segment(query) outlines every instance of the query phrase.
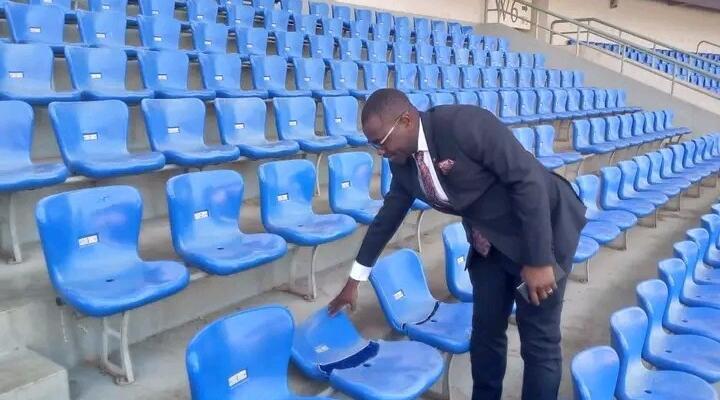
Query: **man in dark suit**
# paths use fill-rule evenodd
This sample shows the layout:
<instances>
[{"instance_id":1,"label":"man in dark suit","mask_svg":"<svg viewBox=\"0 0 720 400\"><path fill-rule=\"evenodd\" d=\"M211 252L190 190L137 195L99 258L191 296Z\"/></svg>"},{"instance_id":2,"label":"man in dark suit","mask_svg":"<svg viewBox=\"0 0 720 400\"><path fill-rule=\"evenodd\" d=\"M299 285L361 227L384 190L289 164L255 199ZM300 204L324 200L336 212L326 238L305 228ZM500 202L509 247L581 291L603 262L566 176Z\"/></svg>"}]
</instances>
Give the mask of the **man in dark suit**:
<instances>
[{"instance_id":1,"label":"man in dark suit","mask_svg":"<svg viewBox=\"0 0 720 400\"><path fill-rule=\"evenodd\" d=\"M516 140L511 132L491 113L477 106L459 105L438 106L419 113L403 93L393 89L381 89L369 98L362 112L363 131L380 155L390 159L393 176L390 189L378 214L368 229L345 287L329 306L331 315L347 305L354 310L359 282L367 280L372 266L387 243L401 224L415 198L424 200L440 211L461 216L471 245L467 263L474 292L473 330L471 341L473 400L500 399L506 366L507 340L506 331L514 300L517 304L516 318L521 340L521 354L524 361L523 400L556 400L562 373L560 318L566 278L555 279L556 271L569 272L581 230L585 223L585 209L566 180L548 171ZM530 302L525 301L516 289L523 281L527 286Z\"/></svg>"}]
</instances>

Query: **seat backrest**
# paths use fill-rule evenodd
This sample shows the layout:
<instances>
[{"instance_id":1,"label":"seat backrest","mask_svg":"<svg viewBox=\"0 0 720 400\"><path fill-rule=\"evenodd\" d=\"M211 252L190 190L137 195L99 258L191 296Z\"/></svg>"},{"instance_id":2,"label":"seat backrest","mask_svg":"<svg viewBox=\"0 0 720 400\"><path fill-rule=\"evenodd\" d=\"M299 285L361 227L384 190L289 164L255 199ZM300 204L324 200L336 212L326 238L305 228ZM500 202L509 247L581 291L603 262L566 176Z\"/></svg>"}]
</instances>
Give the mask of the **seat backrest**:
<instances>
[{"instance_id":1,"label":"seat backrest","mask_svg":"<svg viewBox=\"0 0 720 400\"><path fill-rule=\"evenodd\" d=\"M561 79L561 87L565 88L569 88L574 87L574 75L572 70L562 70L560 71Z\"/></svg>"},{"instance_id":2,"label":"seat backrest","mask_svg":"<svg viewBox=\"0 0 720 400\"><path fill-rule=\"evenodd\" d=\"M455 98L452 93L442 92L434 92L436 93L431 93L427 96L430 98L431 106L433 107L441 105L450 105L455 104Z\"/></svg>"},{"instance_id":3,"label":"seat backrest","mask_svg":"<svg viewBox=\"0 0 720 400\"><path fill-rule=\"evenodd\" d=\"M118 100L104 100L102 101L76 102L54 102L49 104L48 109L50 118L58 143L61 155L65 163L71 171L76 172L78 164L89 160L102 159L111 156L128 154L127 146L129 117L127 104Z\"/></svg>"},{"instance_id":4,"label":"seat backrest","mask_svg":"<svg viewBox=\"0 0 720 400\"><path fill-rule=\"evenodd\" d=\"M92 12L117 12L122 14L126 14L128 1L126 0L90 0L87 2L88 6L88 10ZM124 24L126 21L120 21ZM80 9L75 12L81 11Z\"/></svg>"},{"instance_id":5,"label":"seat backrest","mask_svg":"<svg viewBox=\"0 0 720 400\"><path fill-rule=\"evenodd\" d=\"M684 169L683 162L685 154L685 150L683 146L678 144L670 146L670 149L664 148L660 150L663 155L668 154L668 159L672 159L672 170L675 172L682 172Z\"/></svg>"},{"instance_id":6,"label":"seat backrest","mask_svg":"<svg viewBox=\"0 0 720 400\"><path fill-rule=\"evenodd\" d=\"M322 18L321 22L323 35L328 36L335 38L342 38L343 29L343 25L344 25L342 20L338 18Z\"/></svg>"},{"instance_id":7,"label":"seat backrest","mask_svg":"<svg viewBox=\"0 0 720 400\"><path fill-rule=\"evenodd\" d=\"M222 143L233 145L252 143L261 143L265 142L266 107L264 101L259 98L218 98L214 101L215 111L220 137Z\"/></svg>"},{"instance_id":8,"label":"seat backrest","mask_svg":"<svg viewBox=\"0 0 720 400\"><path fill-rule=\"evenodd\" d=\"M187 85L189 62L188 57L185 53L178 51L139 51L137 56L140 66L144 87L155 90L167 88L187 90Z\"/></svg>"},{"instance_id":9,"label":"seat backrest","mask_svg":"<svg viewBox=\"0 0 720 400\"><path fill-rule=\"evenodd\" d=\"M439 81L440 71L438 65L432 64L418 65L419 88L422 90L428 90L433 91L439 89Z\"/></svg>"},{"instance_id":10,"label":"seat backrest","mask_svg":"<svg viewBox=\"0 0 720 400\"><path fill-rule=\"evenodd\" d=\"M282 57L278 56L252 56L251 61L253 83L256 88L268 90L282 90L286 88L287 64L286 60Z\"/></svg>"},{"instance_id":11,"label":"seat backrest","mask_svg":"<svg viewBox=\"0 0 720 400\"><path fill-rule=\"evenodd\" d=\"M328 176L329 204L334 211L338 210L342 208L348 209L362 207L365 202L370 198L370 185L373 173L373 163L372 156L366 152L346 152L333 154L328 157Z\"/></svg>"},{"instance_id":12,"label":"seat backrest","mask_svg":"<svg viewBox=\"0 0 720 400\"><path fill-rule=\"evenodd\" d=\"M573 70L573 86L578 88L586 86L584 84L584 74L583 72L579 70L575 70L574 72Z\"/></svg>"},{"instance_id":13,"label":"seat backrest","mask_svg":"<svg viewBox=\"0 0 720 400\"><path fill-rule=\"evenodd\" d=\"M295 17L299 17L302 13L303 9L303 0L281 0L281 8L286 10Z\"/></svg>"},{"instance_id":14,"label":"seat backrest","mask_svg":"<svg viewBox=\"0 0 720 400\"><path fill-rule=\"evenodd\" d=\"M415 56L417 64L434 64L434 47L426 43L419 43L415 45Z\"/></svg>"},{"instance_id":15,"label":"seat backrest","mask_svg":"<svg viewBox=\"0 0 720 400\"><path fill-rule=\"evenodd\" d=\"M358 102L353 96L326 96L322 98L324 122L324 126L326 135L333 136L342 135L345 133L355 133L359 131L358 126Z\"/></svg>"},{"instance_id":16,"label":"seat backrest","mask_svg":"<svg viewBox=\"0 0 720 400\"><path fill-rule=\"evenodd\" d=\"M706 214L701 217L701 225L702 229L706 231L708 235L708 247L717 248L718 243L718 239L720 236L720 215L713 213L711 214Z\"/></svg>"},{"instance_id":17,"label":"seat backrest","mask_svg":"<svg viewBox=\"0 0 720 400\"><path fill-rule=\"evenodd\" d=\"M363 71L363 76L365 88L372 91L388 87L388 79L389 69L387 63L366 63L362 65Z\"/></svg>"},{"instance_id":18,"label":"seat backrest","mask_svg":"<svg viewBox=\"0 0 720 400\"><path fill-rule=\"evenodd\" d=\"M576 178L575 182L580 190L580 198L588 210L594 211L598 210L598 206L597 202L600 189L600 179L595 175L591 175L581 175Z\"/></svg>"},{"instance_id":19,"label":"seat backrest","mask_svg":"<svg viewBox=\"0 0 720 400\"><path fill-rule=\"evenodd\" d=\"M315 15L319 17L330 17L330 8L329 4L322 2L314 2L310 1L309 4L309 10L310 14Z\"/></svg>"},{"instance_id":20,"label":"seat backrest","mask_svg":"<svg viewBox=\"0 0 720 400\"><path fill-rule=\"evenodd\" d=\"M189 21L214 23L217 22L218 4L216 0L188 0L186 3L187 12Z\"/></svg>"},{"instance_id":21,"label":"seat backrest","mask_svg":"<svg viewBox=\"0 0 720 400\"><path fill-rule=\"evenodd\" d=\"M602 89L594 89L595 103L594 105L595 109L600 109L598 110L606 109L607 107L607 94L606 90Z\"/></svg>"},{"instance_id":22,"label":"seat backrest","mask_svg":"<svg viewBox=\"0 0 720 400\"><path fill-rule=\"evenodd\" d=\"M617 106L618 93L617 89L607 89L606 91L607 95L606 102L607 108L613 109L618 107ZM621 115L625 115L627 114L623 114Z\"/></svg>"},{"instance_id":23,"label":"seat backrest","mask_svg":"<svg viewBox=\"0 0 720 400\"><path fill-rule=\"evenodd\" d=\"M408 249L401 249L379 259L373 268L369 279L375 291L381 306L388 321L395 330L403 332L406 324L413 324L423 322L432 314L437 302L430 292L424 272L422 262L417 253Z\"/></svg>"},{"instance_id":24,"label":"seat backrest","mask_svg":"<svg viewBox=\"0 0 720 400\"><path fill-rule=\"evenodd\" d=\"M388 42L385 40L369 40L364 42L367 48L368 61L374 63L387 63L388 49Z\"/></svg>"},{"instance_id":25,"label":"seat backrest","mask_svg":"<svg viewBox=\"0 0 720 400\"><path fill-rule=\"evenodd\" d=\"M0 46L0 88L7 90L17 90L21 91L30 88L52 91L53 83L53 53L48 45L37 43L31 44L8 44Z\"/></svg>"},{"instance_id":26,"label":"seat backrest","mask_svg":"<svg viewBox=\"0 0 720 400\"><path fill-rule=\"evenodd\" d=\"M236 30L239 29L243 29L252 28L254 24L255 10L252 6L243 4L240 1L233 4L227 4L227 20L229 26L234 26Z\"/></svg>"},{"instance_id":27,"label":"seat backrest","mask_svg":"<svg viewBox=\"0 0 720 400\"><path fill-rule=\"evenodd\" d=\"M334 89L345 90L353 90L358 89L358 65L353 61L334 61L330 63L331 78L332 84Z\"/></svg>"},{"instance_id":28,"label":"seat backrest","mask_svg":"<svg viewBox=\"0 0 720 400\"><path fill-rule=\"evenodd\" d=\"M263 11L264 17L264 27L269 31L287 31L289 25L290 15L288 11L281 9L267 9Z\"/></svg>"},{"instance_id":29,"label":"seat backrest","mask_svg":"<svg viewBox=\"0 0 720 400\"><path fill-rule=\"evenodd\" d=\"M642 156L636 156L631 160L636 164L637 168L637 180L636 180L638 188L647 188L651 185L650 176L651 165L649 157L644 155Z\"/></svg>"},{"instance_id":30,"label":"seat backrest","mask_svg":"<svg viewBox=\"0 0 720 400\"><path fill-rule=\"evenodd\" d=\"M130 271L139 259L138 252L138 240L142 215L142 199L137 189L129 186L104 186L100 187L75 190L48 196L40 200L36 206L35 213L40 239L50 278L56 290L65 298L68 294L65 283L79 280L98 283L98 290L103 290L101 285L106 285L114 280L105 277L122 274L126 276L139 271ZM100 269L97 260L104 260Z\"/></svg>"},{"instance_id":31,"label":"seat backrest","mask_svg":"<svg viewBox=\"0 0 720 400\"><path fill-rule=\"evenodd\" d=\"M565 87L562 84L562 75L560 70L554 69L549 69L547 70L548 82L548 87L555 88Z\"/></svg>"},{"instance_id":32,"label":"seat backrest","mask_svg":"<svg viewBox=\"0 0 720 400\"><path fill-rule=\"evenodd\" d=\"M685 265L685 282L693 283L693 278L696 265L698 261L699 253L698 245L692 241L685 240L685 241L676 242L673 246L673 257L682 259Z\"/></svg>"},{"instance_id":33,"label":"seat backrest","mask_svg":"<svg viewBox=\"0 0 720 400\"><path fill-rule=\"evenodd\" d=\"M532 74L533 84L534 87L548 87L548 77L547 70L543 69L539 69L537 68L532 70Z\"/></svg>"},{"instance_id":34,"label":"seat backrest","mask_svg":"<svg viewBox=\"0 0 720 400\"><path fill-rule=\"evenodd\" d=\"M605 142L606 130L606 122L604 118L591 118L590 121L591 131L590 140L592 144L599 144Z\"/></svg>"},{"instance_id":35,"label":"seat backrest","mask_svg":"<svg viewBox=\"0 0 720 400\"><path fill-rule=\"evenodd\" d=\"M619 193L623 196L630 197L636 192L635 187L638 175L638 166L634 161L626 160L625 161L621 161L617 164L620 169L621 173L621 179Z\"/></svg>"},{"instance_id":36,"label":"seat backrest","mask_svg":"<svg viewBox=\"0 0 720 400\"><path fill-rule=\"evenodd\" d=\"M585 111L590 110L595 110L595 103L594 99L595 93L592 89L582 88L584 89L580 89L581 99L581 110Z\"/></svg>"},{"instance_id":37,"label":"seat backrest","mask_svg":"<svg viewBox=\"0 0 720 400\"><path fill-rule=\"evenodd\" d=\"M248 309L231 314L213 322L198 332L188 345L186 356L186 366L190 383L192 398L196 400L207 400L225 398L261 398L271 400L288 398L287 372L294 332L292 314L284 307L276 304Z\"/></svg>"},{"instance_id":38,"label":"seat backrest","mask_svg":"<svg viewBox=\"0 0 720 400\"><path fill-rule=\"evenodd\" d=\"M363 338L356 329L346 313L342 311L334 316L330 316L326 307L323 307L297 326L291 353L293 362L307 375L317 380L327 380L335 368L350 368L360 365L376 354L377 345Z\"/></svg>"},{"instance_id":39,"label":"seat backrest","mask_svg":"<svg viewBox=\"0 0 720 400\"><path fill-rule=\"evenodd\" d=\"M392 62L397 63L407 63L411 62L411 58L412 50L411 44L407 41L399 40L392 43ZM419 54L420 50L418 48L418 54ZM419 60L420 55L418 55Z\"/></svg>"},{"instance_id":40,"label":"seat backrest","mask_svg":"<svg viewBox=\"0 0 720 400\"><path fill-rule=\"evenodd\" d=\"M681 303L679 298L683 286L683 282L685 278L686 268L684 261L678 258L671 258L660 261L658 265L658 274L660 278L666 285L669 291L669 298L665 312L664 320L666 320L676 311L684 307Z\"/></svg>"},{"instance_id":41,"label":"seat backrest","mask_svg":"<svg viewBox=\"0 0 720 400\"><path fill-rule=\"evenodd\" d=\"M63 37L65 13L62 8L54 5L31 5L12 2L6 2L4 5L9 31L14 42L19 43L37 43L58 44L63 43Z\"/></svg>"},{"instance_id":42,"label":"seat backrest","mask_svg":"<svg viewBox=\"0 0 720 400\"><path fill-rule=\"evenodd\" d=\"M362 45L362 39L354 37L352 38L343 38L339 40L340 46L340 56L342 60L349 61L358 61L361 59Z\"/></svg>"},{"instance_id":43,"label":"seat backrest","mask_svg":"<svg viewBox=\"0 0 720 400\"><path fill-rule=\"evenodd\" d=\"M269 35L268 32L265 28L257 27L250 27L246 28L236 28L236 44L238 53L241 57L264 56L267 54L267 44Z\"/></svg>"},{"instance_id":44,"label":"seat backrest","mask_svg":"<svg viewBox=\"0 0 720 400\"><path fill-rule=\"evenodd\" d=\"M318 17L314 15L299 15L299 14L294 17L295 21L296 31L310 37L317 35L318 31Z\"/></svg>"},{"instance_id":45,"label":"seat backrest","mask_svg":"<svg viewBox=\"0 0 720 400\"><path fill-rule=\"evenodd\" d=\"M613 399L619 372L619 359L617 353L610 346L599 346L587 349L577 354L573 359L571 365L571 370L574 387L575 400L590 400Z\"/></svg>"},{"instance_id":46,"label":"seat backrest","mask_svg":"<svg viewBox=\"0 0 720 400\"><path fill-rule=\"evenodd\" d=\"M368 9L359 8L355 8L354 13L355 11L355 20L358 21L365 21L372 22L373 20L373 11Z\"/></svg>"},{"instance_id":47,"label":"seat backrest","mask_svg":"<svg viewBox=\"0 0 720 400\"><path fill-rule=\"evenodd\" d=\"M634 123L632 115L628 114L622 114L618 116L619 120L619 138L625 139L629 138L633 136L633 123Z\"/></svg>"},{"instance_id":48,"label":"seat backrest","mask_svg":"<svg viewBox=\"0 0 720 400\"><path fill-rule=\"evenodd\" d=\"M525 68L533 68L534 66L534 57L533 53L529 53L523 52L519 54L520 58L520 67Z\"/></svg>"},{"instance_id":49,"label":"seat backrest","mask_svg":"<svg viewBox=\"0 0 720 400\"><path fill-rule=\"evenodd\" d=\"M308 58L296 57L292 59L296 87L300 90L324 90L324 85L326 68L323 60L318 58Z\"/></svg>"},{"instance_id":50,"label":"seat backrest","mask_svg":"<svg viewBox=\"0 0 720 400\"><path fill-rule=\"evenodd\" d=\"M0 171L5 170L10 170L31 164L30 154L32 146L33 137L34 113L32 107L26 103L20 101L10 100L0 101L0 117L4 123L0 127Z\"/></svg>"},{"instance_id":51,"label":"seat backrest","mask_svg":"<svg viewBox=\"0 0 720 400\"><path fill-rule=\"evenodd\" d=\"M65 57L69 67L71 80L73 85L76 89L84 90L102 88L110 88L125 89L125 85L127 56L123 50L116 48L96 48L67 46L65 49Z\"/></svg>"},{"instance_id":52,"label":"seat backrest","mask_svg":"<svg viewBox=\"0 0 720 400\"><path fill-rule=\"evenodd\" d=\"M283 140L291 140L312 138L316 138L315 131L316 105L314 100L309 97L295 97L281 98L277 97L273 99L273 105L277 132L279 137Z\"/></svg>"},{"instance_id":53,"label":"seat backrest","mask_svg":"<svg viewBox=\"0 0 720 400\"><path fill-rule=\"evenodd\" d=\"M400 64L395 64L395 85L396 89L406 91L411 91L416 89L417 71L419 67L415 64L409 64L404 63Z\"/></svg>"},{"instance_id":54,"label":"seat backrest","mask_svg":"<svg viewBox=\"0 0 720 400\"><path fill-rule=\"evenodd\" d=\"M500 68L501 86L504 88L514 88L518 86L518 81L517 72L515 68Z\"/></svg>"},{"instance_id":55,"label":"seat backrest","mask_svg":"<svg viewBox=\"0 0 720 400\"><path fill-rule=\"evenodd\" d=\"M312 57L327 59L333 59L334 55L334 51L335 41L333 37L329 35L310 35L309 39L310 49L310 53Z\"/></svg>"},{"instance_id":56,"label":"seat backrest","mask_svg":"<svg viewBox=\"0 0 720 400\"><path fill-rule=\"evenodd\" d=\"M421 93L411 93L407 95L408 99L413 106L417 109L422 112L427 111L431 106L430 100L427 94Z\"/></svg>"},{"instance_id":57,"label":"seat backrest","mask_svg":"<svg viewBox=\"0 0 720 400\"><path fill-rule=\"evenodd\" d=\"M475 92L467 91L457 91L455 93L456 103L459 104L471 105L478 106L479 104L478 96Z\"/></svg>"},{"instance_id":58,"label":"seat backrest","mask_svg":"<svg viewBox=\"0 0 720 400\"><path fill-rule=\"evenodd\" d=\"M461 287L471 287L470 279L466 267L467 257L470 247L464 227L461 222L455 222L445 227L442 234L444 246L446 279L449 291L458 299L461 299L460 290Z\"/></svg>"},{"instance_id":59,"label":"seat backrest","mask_svg":"<svg viewBox=\"0 0 720 400\"><path fill-rule=\"evenodd\" d=\"M607 205L612 202L616 202L620 200L619 194L621 178L621 170L617 167L604 167L599 171L602 178L601 183L601 190L600 203L603 208L607 208Z\"/></svg>"},{"instance_id":60,"label":"seat backrest","mask_svg":"<svg viewBox=\"0 0 720 400\"><path fill-rule=\"evenodd\" d=\"M512 68L519 68L520 66L520 58L519 53L513 52L506 52L505 55L505 67Z\"/></svg>"},{"instance_id":61,"label":"seat backrest","mask_svg":"<svg viewBox=\"0 0 720 400\"><path fill-rule=\"evenodd\" d=\"M466 89L476 89L480 87L480 68L473 66L464 66L460 67L462 80L462 87Z\"/></svg>"},{"instance_id":62,"label":"seat backrest","mask_svg":"<svg viewBox=\"0 0 720 400\"><path fill-rule=\"evenodd\" d=\"M205 106L202 100L195 98L183 98L179 99L143 99L141 106L143 113L150 144L153 150L162 152L172 150L194 149L204 144L204 134Z\"/></svg>"},{"instance_id":63,"label":"seat backrest","mask_svg":"<svg viewBox=\"0 0 720 400\"><path fill-rule=\"evenodd\" d=\"M682 146L683 148L684 156L683 154L682 165L686 168L694 168L695 166L694 158L695 158L697 148L694 141L690 140L683 142L676 146Z\"/></svg>"},{"instance_id":64,"label":"seat backrest","mask_svg":"<svg viewBox=\"0 0 720 400\"><path fill-rule=\"evenodd\" d=\"M479 91L477 93L479 101L479 105L483 108L489 111L495 115L499 114L498 113L499 95L497 91L487 90Z\"/></svg>"},{"instance_id":65,"label":"seat backrest","mask_svg":"<svg viewBox=\"0 0 720 400\"><path fill-rule=\"evenodd\" d=\"M482 80L482 84L483 88L499 88L499 81L498 83L499 76L499 70L496 68L481 68Z\"/></svg>"},{"instance_id":66,"label":"seat backrest","mask_svg":"<svg viewBox=\"0 0 720 400\"><path fill-rule=\"evenodd\" d=\"M476 48L471 50L471 54L473 61L473 65L482 68L489 67L489 52L486 50Z\"/></svg>"},{"instance_id":67,"label":"seat backrest","mask_svg":"<svg viewBox=\"0 0 720 400\"><path fill-rule=\"evenodd\" d=\"M305 40L305 34L301 32L276 31L275 34L275 47L277 48L277 52L280 57L290 58L303 56L303 47Z\"/></svg>"},{"instance_id":68,"label":"seat backrest","mask_svg":"<svg viewBox=\"0 0 720 400\"><path fill-rule=\"evenodd\" d=\"M312 204L316 175L315 168L309 160L294 159L269 162L259 165L258 171L261 212L261 218L266 229L272 231L275 227L284 226L313 213Z\"/></svg>"},{"instance_id":69,"label":"seat backrest","mask_svg":"<svg viewBox=\"0 0 720 400\"><path fill-rule=\"evenodd\" d=\"M385 24L389 26L393 26L394 24L394 17L392 13L384 11L376 11L375 14L376 18L376 22Z\"/></svg>"},{"instance_id":70,"label":"seat backrest","mask_svg":"<svg viewBox=\"0 0 720 400\"><path fill-rule=\"evenodd\" d=\"M492 67L501 68L505 67L505 53L500 51L490 51L489 56L490 64L488 64Z\"/></svg>"},{"instance_id":71,"label":"seat backrest","mask_svg":"<svg viewBox=\"0 0 720 400\"><path fill-rule=\"evenodd\" d=\"M645 121L644 128L644 132L647 133L651 133L655 132L655 120L654 122L655 114L652 112L644 112Z\"/></svg>"},{"instance_id":72,"label":"seat backrest","mask_svg":"<svg viewBox=\"0 0 720 400\"><path fill-rule=\"evenodd\" d=\"M434 47L436 62L439 65L451 65L451 58L452 50L450 47L443 45L438 45Z\"/></svg>"},{"instance_id":73,"label":"seat backrest","mask_svg":"<svg viewBox=\"0 0 720 400\"><path fill-rule=\"evenodd\" d=\"M124 12L122 13L113 11L101 12L90 12L79 10L77 12L77 22L82 43L92 46L98 46L119 47L125 45L126 20Z\"/></svg>"},{"instance_id":74,"label":"seat backrest","mask_svg":"<svg viewBox=\"0 0 720 400\"><path fill-rule=\"evenodd\" d=\"M531 89L524 90L519 90L520 110L520 115L527 116L531 116L537 114L537 95L535 91Z\"/></svg>"},{"instance_id":75,"label":"seat backrest","mask_svg":"<svg viewBox=\"0 0 720 400\"><path fill-rule=\"evenodd\" d=\"M175 6L174 1L170 0L138 0L139 9L139 14L145 16L158 16L170 18L174 18L174 10Z\"/></svg>"},{"instance_id":76,"label":"seat backrest","mask_svg":"<svg viewBox=\"0 0 720 400\"><path fill-rule=\"evenodd\" d=\"M532 69L528 68L519 68L517 71L517 78L518 76L517 86L523 88L529 88L533 87L532 78Z\"/></svg>"},{"instance_id":77,"label":"seat backrest","mask_svg":"<svg viewBox=\"0 0 720 400\"><path fill-rule=\"evenodd\" d=\"M201 75L204 87L211 90L224 89L228 89L237 90L241 89L242 69L241 59L234 54L206 54L200 53L198 57L201 68Z\"/></svg>"},{"instance_id":78,"label":"seat backrest","mask_svg":"<svg viewBox=\"0 0 720 400\"><path fill-rule=\"evenodd\" d=\"M227 46L228 28L226 25L214 22L191 22L191 27L193 34L193 45L195 49L200 52L215 53L227 53Z\"/></svg>"},{"instance_id":79,"label":"seat backrest","mask_svg":"<svg viewBox=\"0 0 720 400\"><path fill-rule=\"evenodd\" d=\"M630 307L618 311L612 314L610 318L611 344L619 356L620 362L620 368L617 391L622 392L626 392L626 387L632 384L638 373L641 373L645 369L642 364L642 351L645 342L647 331L648 321L647 317L642 309L638 307Z\"/></svg>"},{"instance_id":80,"label":"seat backrest","mask_svg":"<svg viewBox=\"0 0 720 400\"><path fill-rule=\"evenodd\" d=\"M396 41L411 41L411 35L412 29L411 29L409 17L399 16L395 18L395 31L394 36Z\"/></svg>"},{"instance_id":81,"label":"seat backrest","mask_svg":"<svg viewBox=\"0 0 720 400\"><path fill-rule=\"evenodd\" d=\"M605 118L606 130L605 137L606 142L613 142L619 140L620 136L620 118L617 116L610 116Z\"/></svg>"},{"instance_id":82,"label":"seat backrest","mask_svg":"<svg viewBox=\"0 0 720 400\"><path fill-rule=\"evenodd\" d=\"M568 93L567 102L567 110L574 112L581 110L581 94L580 90L576 89L567 89L567 95Z\"/></svg>"},{"instance_id":83,"label":"seat backrest","mask_svg":"<svg viewBox=\"0 0 720 400\"><path fill-rule=\"evenodd\" d=\"M171 235L175 251L181 255L187 254L188 245L197 245L201 243L214 243L238 232L238 220L243 199L244 183L241 175L235 171L229 170L212 170L187 173L175 176L168 180L166 189Z\"/></svg>"},{"instance_id":84,"label":"seat backrest","mask_svg":"<svg viewBox=\"0 0 720 400\"><path fill-rule=\"evenodd\" d=\"M532 128L526 127L522 127L520 128L513 128L512 131L513 135L527 151L534 155L535 147L535 138L534 133Z\"/></svg>"},{"instance_id":85,"label":"seat backrest","mask_svg":"<svg viewBox=\"0 0 720 400\"><path fill-rule=\"evenodd\" d=\"M534 127L535 133L535 153L538 157L547 156L551 156L555 154L553 146L555 133L553 125L539 125Z\"/></svg>"},{"instance_id":86,"label":"seat backrest","mask_svg":"<svg viewBox=\"0 0 720 400\"><path fill-rule=\"evenodd\" d=\"M567 90L563 89L551 89L553 94L554 101L553 102L553 112L560 113L567 112L568 94Z\"/></svg>"},{"instance_id":87,"label":"seat backrest","mask_svg":"<svg viewBox=\"0 0 720 400\"><path fill-rule=\"evenodd\" d=\"M636 288L637 303L644 311L648 318L649 324L647 337L657 336L662 336L666 335L662 325L663 317L669 298L668 289L666 285L662 280L655 279L640 282Z\"/></svg>"},{"instance_id":88,"label":"seat backrest","mask_svg":"<svg viewBox=\"0 0 720 400\"><path fill-rule=\"evenodd\" d=\"M500 117L513 117L518 115L519 109L519 96L517 91L503 90L499 92L500 96Z\"/></svg>"},{"instance_id":89,"label":"seat backrest","mask_svg":"<svg viewBox=\"0 0 720 400\"><path fill-rule=\"evenodd\" d=\"M460 68L455 65L449 65L447 66L442 66L440 67L442 86L443 88L455 91L460 88Z\"/></svg>"},{"instance_id":90,"label":"seat backrest","mask_svg":"<svg viewBox=\"0 0 720 400\"><path fill-rule=\"evenodd\" d=\"M640 136L644 134L645 132L644 128L645 124L645 115L641 112L636 112L632 114L633 122L633 135L636 136Z\"/></svg>"},{"instance_id":91,"label":"seat backrest","mask_svg":"<svg viewBox=\"0 0 720 400\"><path fill-rule=\"evenodd\" d=\"M452 47L452 52L454 60L454 65L461 66L470 65L470 50L462 47Z\"/></svg>"},{"instance_id":92,"label":"seat backrest","mask_svg":"<svg viewBox=\"0 0 720 400\"><path fill-rule=\"evenodd\" d=\"M353 10L349 6L343 5L339 5L333 4L332 7L333 17L341 20L344 22L349 22L353 20Z\"/></svg>"},{"instance_id":93,"label":"seat backrest","mask_svg":"<svg viewBox=\"0 0 720 400\"><path fill-rule=\"evenodd\" d=\"M138 22L140 38L143 45L148 48L162 50L175 50L179 49L180 41L181 25L179 21L167 16L153 16L139 15L137 18Z\"/></svg>"},{"instance_id":94,"label":"seat backrest","mask_svg":"<svg viewBox=\"0 0 720 400\"><path fill-rule=\"evenodd\" d=\"M590 145L591 141L590 136L591 128L590 121L584 119L580 120L572 120L572 137L573 145L574 149L579 151L585 148Z\"/></svg>"},{"instance_id":95,"label":"seat backrest","mask_svg":"<svg viewBox=\"0 0 720 400\"><path fill-rule=\"evenodd\" d=\"M661 110L657 110L653 112L655 125L654 130L654 131L659 132L666 130L665 125L665 115L663 111Z\"/></svg>"},{"instance_id":96,"label":"seat backrest","mask_svg":"<svg viewBox=\"0 0 720 400\"><path fill-rule=\"evenodd\" d=\"M350 34L352 38L363 40L367 40L369 38L370 24L371 24L370 20L359 20L350 22Z\"/></svg>"},{"instance_id":97,"label":"seat backrest","mask_svg":"<svg viewBox=\"0 0 720 400\"><path fill-rule=\"evenodd\" d=\"M431 29L429 20L425 18L415 17L414 20L414 28L416 36L416 41L427 41L429 38L431 33Z\"/></svg>"},{"instance_id":98,"label":"seat backrest","mask_svg":"<svg viewBox=\"0 0 720 400\"><path fill-rule=\"evenodd\" d=\"M486 35L483 42L485 50L492 51L497 51L498 49L498 38L493 36Z\"/></svg>"}]
</instances>

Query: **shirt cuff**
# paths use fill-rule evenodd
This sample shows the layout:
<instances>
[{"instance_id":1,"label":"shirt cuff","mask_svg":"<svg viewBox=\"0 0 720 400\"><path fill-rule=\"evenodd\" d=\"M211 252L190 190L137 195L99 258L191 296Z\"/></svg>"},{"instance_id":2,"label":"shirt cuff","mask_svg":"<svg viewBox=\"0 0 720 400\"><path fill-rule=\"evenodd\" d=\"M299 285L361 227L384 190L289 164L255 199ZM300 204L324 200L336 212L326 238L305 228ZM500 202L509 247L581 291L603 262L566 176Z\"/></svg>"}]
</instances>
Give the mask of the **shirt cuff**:
<instances>
[{"instance_id":1,"label":"shirt cuff","mask_svg":"<svg viewBox=\"0 0 720 400\"><path fill-rule=\"evenodd\" d=\"M350 278L351 278L357 281L367 281L372 270L372 267L367 267L354 261L350 274Z\"/></svg>"}]
</instances>

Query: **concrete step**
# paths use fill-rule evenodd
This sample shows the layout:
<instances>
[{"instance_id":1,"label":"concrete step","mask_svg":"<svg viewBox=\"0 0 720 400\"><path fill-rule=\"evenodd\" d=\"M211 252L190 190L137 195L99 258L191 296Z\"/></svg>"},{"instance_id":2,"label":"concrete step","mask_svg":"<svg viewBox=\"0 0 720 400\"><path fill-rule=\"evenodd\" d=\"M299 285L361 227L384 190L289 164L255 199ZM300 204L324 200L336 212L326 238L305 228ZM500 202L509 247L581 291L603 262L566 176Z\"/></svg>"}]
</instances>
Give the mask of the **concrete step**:
<instances>
[{"instance_id":1,"label":"concrete step","mask_svg":"<svg viewBox=\"0 0 720 400\"><path fill-rule=\"evenodd\" d=\"M33 351L21 348L11 351L0 355L0 400L70 400L67 370L59 365Z\"/></svg>"}]
</instances>

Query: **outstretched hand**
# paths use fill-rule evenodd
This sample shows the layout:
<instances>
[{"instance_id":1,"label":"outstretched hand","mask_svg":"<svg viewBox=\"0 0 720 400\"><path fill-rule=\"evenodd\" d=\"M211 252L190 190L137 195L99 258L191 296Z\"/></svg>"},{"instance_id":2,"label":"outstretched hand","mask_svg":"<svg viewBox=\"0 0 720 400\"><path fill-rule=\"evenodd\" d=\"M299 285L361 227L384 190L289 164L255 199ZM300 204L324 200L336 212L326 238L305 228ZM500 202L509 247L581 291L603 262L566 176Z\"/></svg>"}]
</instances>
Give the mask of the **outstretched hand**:
<instances>
[{"instance_id":1,"label":"outstretched hand","mask_svg":"<svg viewBox=\"0 0 720 400\"><path fill-rule=\"evenodd\" d=\"M339 312L345 307L349 307L351 311L354 311L356 307L358 294L358 286L359 282L349 277L345 285L338 295L328 304L328 311L331 316L335 316Z\"/></svg>"}]
</instances>

